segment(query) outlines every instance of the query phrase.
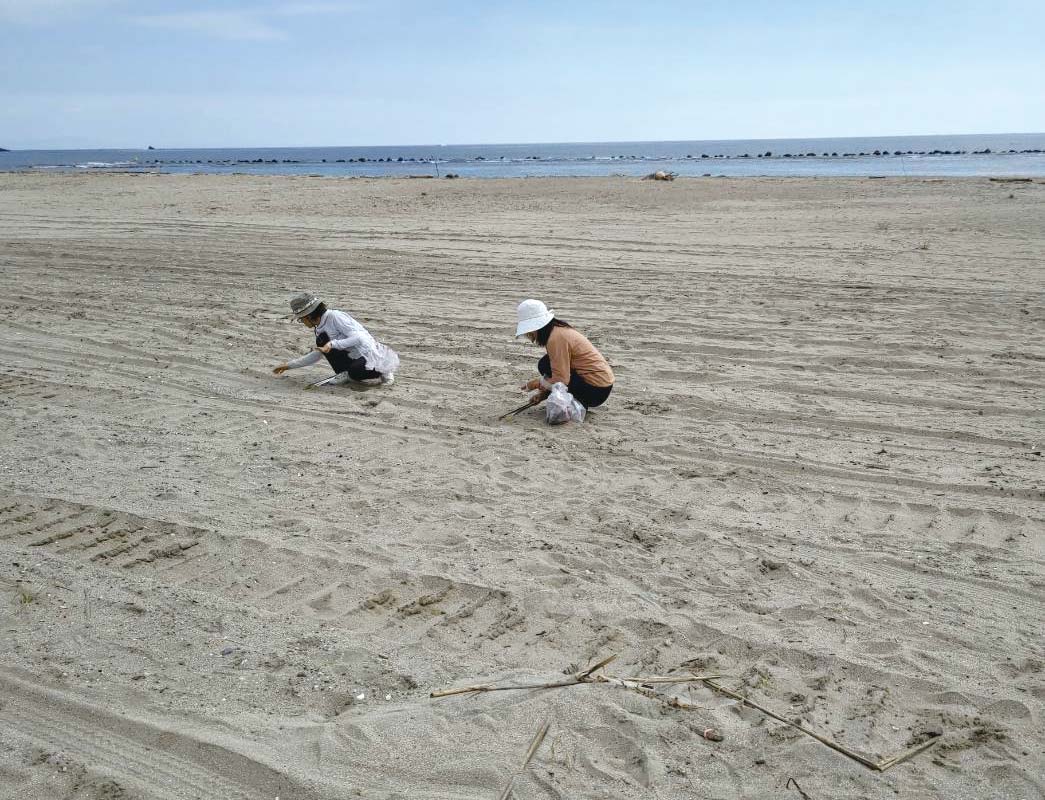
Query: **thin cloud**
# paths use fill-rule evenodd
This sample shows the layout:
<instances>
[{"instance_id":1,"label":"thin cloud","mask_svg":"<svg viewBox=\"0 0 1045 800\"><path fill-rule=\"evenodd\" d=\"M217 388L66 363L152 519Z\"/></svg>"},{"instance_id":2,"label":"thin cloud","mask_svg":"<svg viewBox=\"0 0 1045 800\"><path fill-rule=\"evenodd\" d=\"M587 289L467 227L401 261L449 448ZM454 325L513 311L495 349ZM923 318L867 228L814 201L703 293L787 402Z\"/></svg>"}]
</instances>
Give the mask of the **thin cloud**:
<instances>
[{"instance_id":1,"label":"thin cloud","mask_svg":"<svg viewBox=\"0 0 1045 800\"><path fill-rule=\"evenodd\" d=\"M289 17L294 16L327 15L349 13L359 9L359 4L352 2L286 2L274 4L266 10L269 14Z\"/></svg>"},{"instance_id":2,"label":"thin cloud","mask_svg":"<svg viewBox=\"0 0 1045 800\"><path fill-rule=\"evenodd\" d=\"M253 40L261 41L286 39L287 35L277 21L297 17L342 14L357 10L357 4L352 2L308 1L285 2L226 11L192 11L138 16L133 19L138 24L154 28L200 34L226 39ZM0 0L0 2L11 2L15 0ZM85 3L91 0L78 0Z\"/></svg>"},{"instance_id":3,"label":"thin cloud","mask_svg":"<svg viewBox=\"0 0 1045 800\"><path fill-rule=\"evenodd\" d=\"M119 4L122 0L0 0L0 21L12 23L33 24L45 23L67 18L78 13L97 10Z\"/></svg>"},{"instance_id":4,"label":"thin cloud","mask_svg":"<svg viewBox=\"0 0 1045 800\"><path fill-rule=\"evenodd\" d=\"M155 28L201 34L223 39L264 41L286 39L285 33L262 19L259 11L202 11L143 16L136 17L134 21L141 25Z\"/></svg>"}]
</instances>

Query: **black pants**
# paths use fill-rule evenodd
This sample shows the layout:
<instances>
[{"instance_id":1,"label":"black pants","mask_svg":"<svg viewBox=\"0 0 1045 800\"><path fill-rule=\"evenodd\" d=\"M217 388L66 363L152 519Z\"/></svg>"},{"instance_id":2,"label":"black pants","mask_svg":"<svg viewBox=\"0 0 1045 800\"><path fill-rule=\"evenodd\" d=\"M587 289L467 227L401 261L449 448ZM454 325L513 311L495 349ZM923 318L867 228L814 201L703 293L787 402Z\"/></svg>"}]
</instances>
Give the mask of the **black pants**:
<instances>
[{"instance_id":1,"label":"black pants","mask_svg":"<svg viewBox=\"0 0 1045 800\"><path fill-rule=\"evenodd\" d=\"M354 359L347 358L338 365L335 369L338 373L347 372L352 380L357 381L380 378L382 373L367 368L365 358L361 357Z\"/></svg>"},{"instance_id":2,"label":"black pants","mask_svg":"<svg viewBox=\"0 0 1045 800\"><path fill-rule=\"evenodd\" d=\"M609 396L612 390L612 385L604 387L596 387L588 383L575 371L571 371L568 387L569 392L586 408L592 408L603 404ZM545 354L538 362L537 369L544 378L550 378L552 373L549 356Z\"/></svg>"},{"instance_id":3,"label":"black pants","mask_svg":"<svg viewBox=\"0 0 1045 800\"><path fill-rule=\"evenodd\" d=\"M381 377L381 373L374 370L367 369L364 356L352 359L346 351L331 349L328 353L323 353L335 374L348 373L350 378L355 381L360 381L368 379L375 379ZM330 337L323 333L316 336L317 346L322 346L328 343Z\"/></svg>"}]
</instances>

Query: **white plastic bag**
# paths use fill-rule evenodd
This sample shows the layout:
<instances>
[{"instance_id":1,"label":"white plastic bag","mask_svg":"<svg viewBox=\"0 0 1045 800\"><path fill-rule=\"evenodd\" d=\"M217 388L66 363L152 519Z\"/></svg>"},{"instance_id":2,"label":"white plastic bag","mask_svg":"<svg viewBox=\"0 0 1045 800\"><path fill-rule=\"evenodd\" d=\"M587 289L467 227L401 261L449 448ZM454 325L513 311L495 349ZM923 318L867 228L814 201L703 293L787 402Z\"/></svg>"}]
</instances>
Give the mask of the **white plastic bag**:
<instances>
[{"instance_id":1,"label":"white plastic bag","mask_svg":"<svg viewBox=\"0 0 1045 800\"><path fill-rule=\"evenodd\" d=\"M552 385L550 394L546 402L547 420L548 424L555 425L571 422L582 422L586 411L585 407L571 395L565 384L558 382Z\"/></svg>"}]
</instances>

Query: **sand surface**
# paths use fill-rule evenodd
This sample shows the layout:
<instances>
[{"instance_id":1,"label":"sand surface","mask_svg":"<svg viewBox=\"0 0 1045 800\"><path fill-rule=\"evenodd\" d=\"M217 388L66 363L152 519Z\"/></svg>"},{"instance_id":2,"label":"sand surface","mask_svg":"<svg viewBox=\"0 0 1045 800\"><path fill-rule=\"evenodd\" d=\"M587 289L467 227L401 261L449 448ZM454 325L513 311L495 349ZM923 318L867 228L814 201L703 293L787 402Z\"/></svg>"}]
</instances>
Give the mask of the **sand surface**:
<instances>
[{"instance_id":1,"label":"sand surface","mask_svg":"<svg viewBox=\"0 0 1045 800\"><path fill-rule=\"evenodd\" d=\"M968 180L570 179L498 181L370 180L221 176L0 174L0 799L492 798L500 794L544 720L552 726L514 791L527 798L793 798L854 798L1037 798L1045 795L1045 459L1045 185ZM497 415L519 404L539 350L512 339L516 302L541 297L603 349L619 379L610 401L582 425L548 428L537 411L500 423ZM308 331L282 317L291 294L312 287L359 318L403 357L394 387L303 391L320 367L272 376L272 366L308 348ZM613 654L607 673L622 677L697 671L876 760L943 733L935 747L881 774L706 687L655 686L697 707L685 710L610 684L429 700L430 690L481 683L555 680Z\"/></svg>"}]
</instances>

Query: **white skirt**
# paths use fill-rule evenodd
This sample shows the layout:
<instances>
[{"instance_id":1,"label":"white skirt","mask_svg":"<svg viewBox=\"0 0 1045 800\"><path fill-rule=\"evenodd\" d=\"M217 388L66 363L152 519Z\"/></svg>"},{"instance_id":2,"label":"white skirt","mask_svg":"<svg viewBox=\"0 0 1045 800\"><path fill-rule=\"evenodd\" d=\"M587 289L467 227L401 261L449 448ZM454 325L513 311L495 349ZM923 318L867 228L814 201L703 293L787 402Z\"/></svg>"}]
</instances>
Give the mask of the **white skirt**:
<instances>
[{"instance_id":1,"label":"white skirt","mask_svg":"<svg viewBox=\"0 0 1045 800\"><path fill-rule=\"evenodd\" d=\"M373 349L364 354L367 368L381 373L385 375L393 374L398 370L400 361L397 353L391 348L375 340Z\"/></svg>"}]
</instances>

